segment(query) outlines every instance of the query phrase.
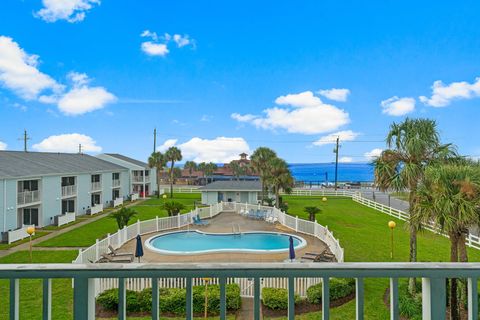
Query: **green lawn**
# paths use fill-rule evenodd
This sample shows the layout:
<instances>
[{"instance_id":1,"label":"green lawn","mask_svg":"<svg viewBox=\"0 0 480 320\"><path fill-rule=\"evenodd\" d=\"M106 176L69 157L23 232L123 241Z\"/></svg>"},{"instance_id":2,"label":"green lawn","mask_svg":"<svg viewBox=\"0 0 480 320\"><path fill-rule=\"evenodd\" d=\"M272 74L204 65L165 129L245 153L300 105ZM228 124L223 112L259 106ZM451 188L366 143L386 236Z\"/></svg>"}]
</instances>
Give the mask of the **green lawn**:
<instances>
[{"instance_id":1,"label":"green lawn","mask_svg":"<svg viewBox=\"0 0 480 320\"><path fill-rule=\"evenodd\" d=\"M345 261L350 262L358 262L363 261L378 262L391 261L390 256L389 230L387 226L388 221L394 220L398 223L395 232L395 256L393 261L408 261L408 233L403 222L352 201L351 199L330 197L326 202L322 202L320 197L283 196L283 200L289 203L289 213L307 219L307 214L303 212L305 206L318 206L322 208L322 212L317 215L317 219L321 224L329 227L345 249ZM390 311L384 306L383 295L388 286L388 279L365 279L365 305L366 319L387 319ZM448 239L426 231L419 234L418 239L418 261L449 261L449 246ZM69 233L75 233L70 239L62 235L56 238L63 238L56 243L62 246L70 242L76 245L83 242L91 244L99 234L116 231L115 220L108 218L104 218L82 227ZM54 307L54 319L60 319L71 318L71 282L67 280L55 280L54 285L55 302ZM22 308L28 314L22 315L22 319L30 319L26 316L33 315L32 310L41 308L41 290L40 283L33 280L22 282ZM35 251L34 256L34 262L69 262L75 258L77 251ZM155 216L157 211L161 212L157 205L164 199L150 199L135 207L139 212L139 218L148 219ZM355 300L331 310L331 319L341 320L355 318ZM0 259L0 263L18 262L28 262L28 252L19 252ZM199 200L199 195L178 195L177 200L191 205L194 200ZM480 261L480 251L469 249L469 261ZM319 318L321 312L296 317L302 320ZM0 283L0 292L8 292L5 281ZM7 301L5 295L0 295L0 305L6 305ZM0 309L0 319L4 318L4 311ZM38 319L40 315L35 314L31 319ZM28 301L28 306L24 305Z\"/></svg>"},{"instance_id":2,"label":"green lawn","mask_svg":"<svg viewBox=\"0 0 480 320\"><path fill-rule=\"evenodd\" d=\"M26 238L12 243L11 244L5 243L0 243L0 250L5 250L19 245L24 243L29 242L29 238ZM35 235L32 236L32 239L36 239L46 235L50 233L49 232L41 231L36 230Z\"/></svg>"},{"instance_id":3,"label":"green lawn","mask_svg":"<svg viewBox=\"0 0 480 320\"><path fill-rule=\"evenodd\" d=\"M119 229L115 220L106 215L105 217L82 226L71 231L57 236L37 244L38 247L87 247L95 243L96 239L104 238L109 233L114 233ZM130 207L139 213L128 223L130 224L134 223L138 220L147 220L155 218L155 216L163 217L167 217L167 212L160 208L160 204L164 202L164 199L152 198ZM174 200L183 203L187 208L181 212L185 213L193 209L193 203L200 200L200 194L175 194ZM170 202L170 197L165 200Z\"/></svg>"}]
</instances>

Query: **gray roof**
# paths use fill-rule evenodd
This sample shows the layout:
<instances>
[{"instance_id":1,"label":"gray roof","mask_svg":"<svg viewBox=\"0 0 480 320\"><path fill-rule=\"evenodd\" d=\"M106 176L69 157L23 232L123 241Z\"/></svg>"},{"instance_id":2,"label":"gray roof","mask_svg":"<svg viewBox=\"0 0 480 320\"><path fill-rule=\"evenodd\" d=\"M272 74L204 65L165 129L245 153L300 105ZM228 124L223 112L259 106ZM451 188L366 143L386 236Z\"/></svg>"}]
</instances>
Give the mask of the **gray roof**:
<instances>
[{"instance_id":1,"label":"gray roof","mask_svg":"<svg viewBox=\"0 0 480 320\"><path fill-rule=\"evenodd\" d=\"M140 161L126 156L120 154L110 153L104 153L107 155L133 164L146 168L148 168L148 164L145 162Z\"/></svg>"},{"instance_id":2,"label":"gray roof","mask_svg":"<svg viewBox=\"0 0 480 320\"><path fill-rule=\"evenodd\" d=\"M46 175L53 175L76 174L115 171L122 171L128 169L124 167L86 154L60 153L34 152L12 151L0 151L0 179L5 178L13 178L30 177Z\"/></svg>"},{"instance_id":3,"label":"gray roof","mask_svg":"<svg viewBox=\"0 0 480 320\"><path fill-rule=\"evenodd\" d=\"M231 181L216 181L206 185L206 186L199 188L200 190L205 191L261 191L262 189L260 181L239 181L233 180Z\"/></svg>"}]
</instances>

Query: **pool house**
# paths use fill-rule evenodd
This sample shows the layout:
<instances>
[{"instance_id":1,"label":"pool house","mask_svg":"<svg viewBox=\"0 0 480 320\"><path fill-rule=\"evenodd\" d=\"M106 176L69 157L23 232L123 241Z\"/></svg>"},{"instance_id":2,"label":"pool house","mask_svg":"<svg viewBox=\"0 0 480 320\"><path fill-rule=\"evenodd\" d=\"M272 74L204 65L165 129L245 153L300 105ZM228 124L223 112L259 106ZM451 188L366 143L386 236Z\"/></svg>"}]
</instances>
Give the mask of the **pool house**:
<instances>
[{"instance_id":1,"label":"pool house","mask_svg":"<svg viewBox=\"0 0 480 320\"><path fill-rule=\"evenodd\" d=\"M252 204L258 204L261 199L262 187L260 181L238 181L233 180L229 181L216 181L199 188L202 195L202 204L209 205L215 204L223 201L226 202L234 202Z\"/></svg>"}]
</instances>

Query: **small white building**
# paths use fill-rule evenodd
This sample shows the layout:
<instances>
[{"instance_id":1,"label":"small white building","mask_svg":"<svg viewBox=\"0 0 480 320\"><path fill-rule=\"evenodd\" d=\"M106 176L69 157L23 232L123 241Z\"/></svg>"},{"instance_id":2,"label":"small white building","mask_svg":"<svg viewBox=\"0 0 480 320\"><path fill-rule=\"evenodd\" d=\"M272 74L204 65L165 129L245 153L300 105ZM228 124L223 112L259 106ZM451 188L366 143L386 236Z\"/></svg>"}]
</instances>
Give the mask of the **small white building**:
<instances>
[{"instance_id":1,"label":"small white building","mask_svg":"<svg viewBox=\"0 0 480 320\"><path fill-rule=\"evenodd\" d=\"M227 202L236 202L253 204L257 204L261 198L262 188L260 181L216 181L198 189L202 191L202 204L211 205L222 201Z\"/></svg>"}]
</instances>

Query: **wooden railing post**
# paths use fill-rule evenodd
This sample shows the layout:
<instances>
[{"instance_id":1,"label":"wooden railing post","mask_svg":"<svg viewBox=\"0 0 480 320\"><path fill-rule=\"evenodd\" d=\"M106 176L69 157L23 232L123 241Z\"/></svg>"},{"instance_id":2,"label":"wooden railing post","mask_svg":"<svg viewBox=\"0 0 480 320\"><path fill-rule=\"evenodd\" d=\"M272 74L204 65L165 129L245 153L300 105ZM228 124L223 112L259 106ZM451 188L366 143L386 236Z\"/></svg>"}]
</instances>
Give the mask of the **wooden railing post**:
<instances>
[{"instance_id":1,"label":"wooden railing post","mask_svg":"<svg viewBox=\"0 0 480 320\"><path fill-rule=\"evenodd\" d=\"M468 320L477 320L478 318L478 297L477 278L469 278L468 281Z\"/></svg>"},{"instance_id":2,"label":"wooden railing post","mask_svg":"<svg viewBox=\"0 0 480 320\"><path fill-rule=\"evenodd\" d=\"M364 318L364 282L363 278L357 278L355 279L356 285L356 320L363 320Z\"/></svg>"},{"instance_id":3,"label":"wooden railing post","mask_svg":"<svg viewBox=\"0 0 480 320\"><path fill-rule=\"evenodd\" d=\"M43 279L43 288L42 305L43 320L50 320L52 315L51 310L51 288L52 290L51 283L51 279Z\"/></svg>"},{"instance_id":4,"label":"wooden railing post","mask_svg":"<svg viewBox=\"0 0 480 320\"><path fill-rule=\"evenodd\" d=\"M446 320L446 278L422 278L422 320Z\"/></svg>"},{"instance_id":5,"label":"wooden railing post","mask_svg":"<svg viewBox=\"0 0 480 320\"><path fill-rule=\"evenodd\" d=\"M74 296L73 302L74 320L95 320L95 286L93 278L79 277L74 277Z\"/></svg>"},{"instance_id":6,"label":"wooden railing post","mask_svg":"<svg viewBox=\"0 0 480 320\"><path fill-rule=\"evenodd\" d=\"M9 307L10 315L10 320L18 320L19 318L19 307L20 303L19 296L19 279L10 279L10 309Z\"/></svg>"},{"instance_id":7,"label":"wooden railing post","mask_svg":"<svg viewBox=\"0 0 480 320\"><path fill-rule=\"evenodd\" d=\"M220 292L220 318L221 320L225 320L226 318L226 279L225 277L221 277L219 278Z\"/></svg>"},{"instance_id":8,"label":"wooden railing post","mask_svg":"<svg viewBox=\"0 0 480 320\"><path fill-rule=\"evenodd\" d=\"M398 279L396 278L390 278L390 319L393 320L398 320L400 319L399 314L399 302L398 283Z\"/></svg>"}]
</instances>

